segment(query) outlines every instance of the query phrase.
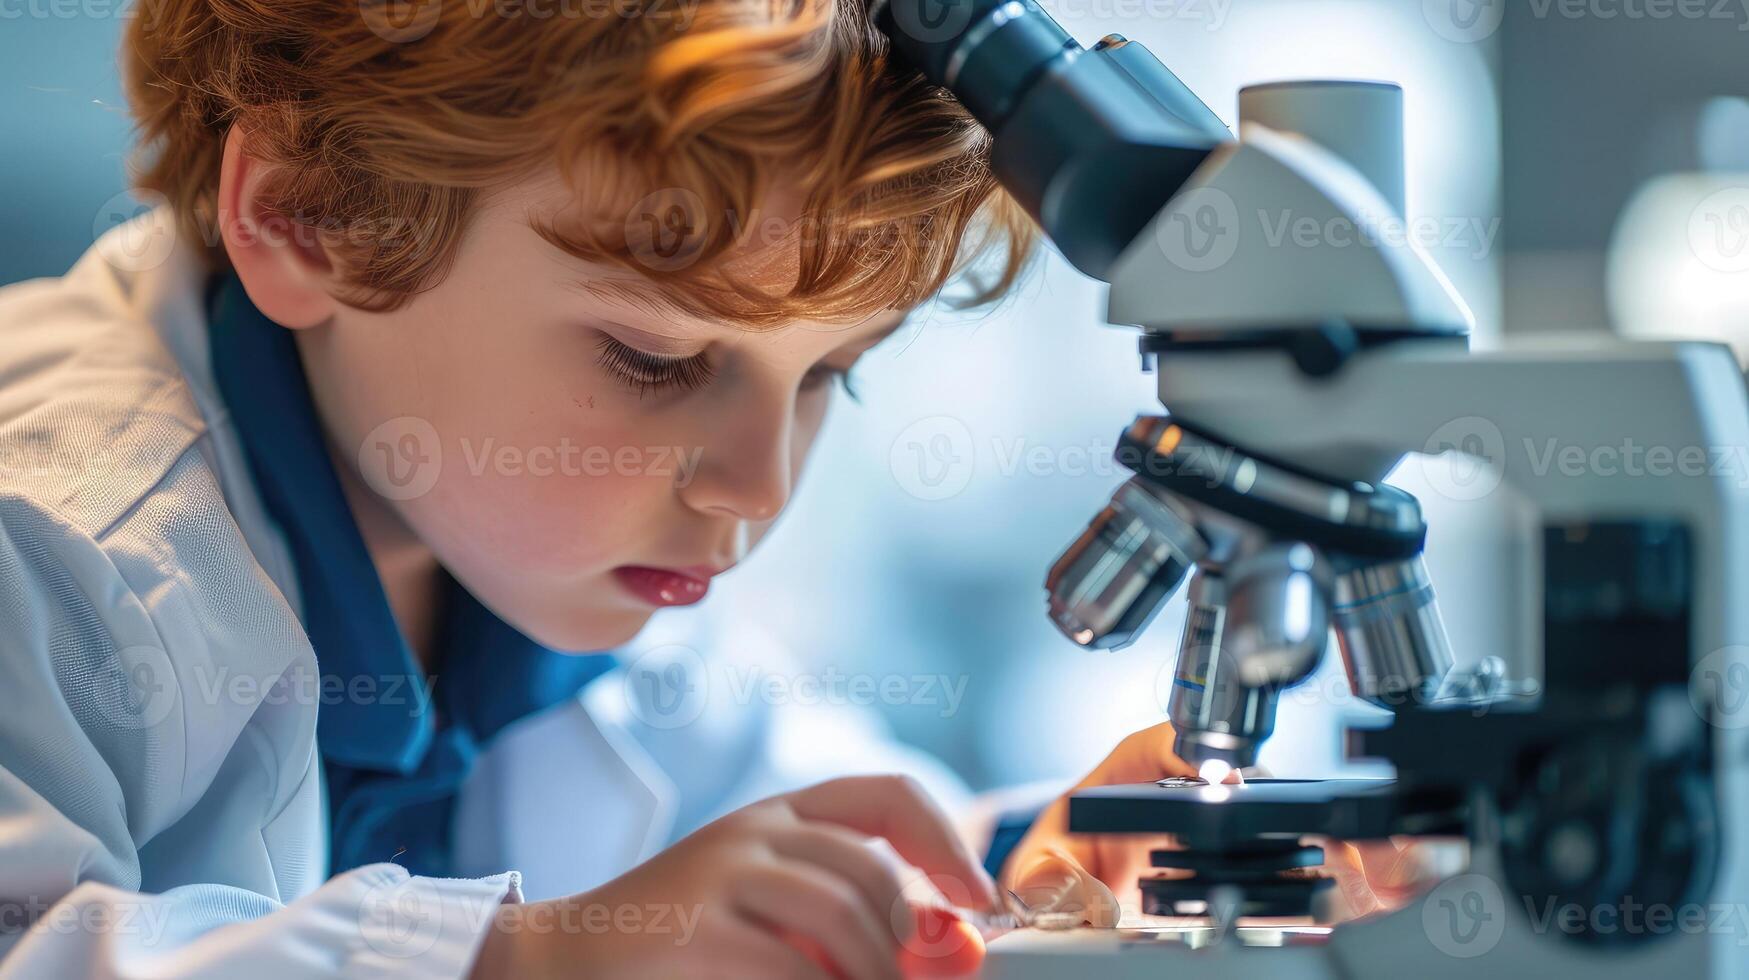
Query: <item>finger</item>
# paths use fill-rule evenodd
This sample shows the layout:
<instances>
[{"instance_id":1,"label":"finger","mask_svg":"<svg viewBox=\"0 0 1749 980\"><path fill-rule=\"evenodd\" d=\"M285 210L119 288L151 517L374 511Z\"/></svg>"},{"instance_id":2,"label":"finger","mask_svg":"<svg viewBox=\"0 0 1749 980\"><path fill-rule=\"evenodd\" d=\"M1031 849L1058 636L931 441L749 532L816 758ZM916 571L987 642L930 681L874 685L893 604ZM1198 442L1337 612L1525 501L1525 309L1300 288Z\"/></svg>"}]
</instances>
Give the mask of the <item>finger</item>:
<instances>
[{"instance_id":1,"label":"finger","mask_svg":"<svg viewBox=\"0 0 1749 980\"><path fill-rule=\"evenodd\" d=\"M1075 789L1114 784L1151 782L1171 776L1196 776L1196 770L1173 751L1176 733L1171 723L1162 723L1127 736ZM1020 867L1038 859L1051 847L1072 856L1078 868L1087 868L1093 878L1109 877L1120 868L1105 866L1098 839L1091 835L1068 835L1068 807L1066 796L1056 800L1042 811L1011 857L1004 874L1005 881L1013 882ZM1240 779L1236 774L1227 780L1237 783Z\"/></svg>"},{"instance_id":2,"label":"finger","mask_svg":"<svg viewBox=\"0 0 1749 980\"><path fill-rule=\"evenodd\" d=\"M870 846L868 839L838 826L816 822L801 825L771 837L771 845L778 854L825 868L855 886L871 910L886 910L895 938L902 943L915 931L916 921L903 894L905 880L893 862L884 858Z\"/></svg>"},{"instance_id":3,"label":"finger","mask_svg":"<svg viewBox=\"0 0 1749 980\"><path fill-rule=\"evenodd\" d=\"M1172 776L1196 776L1197 770L1173 751L1176 738L1175 728L1169 723L1163 723L1134 733L1124 739L1112 753L1081 783L1080 787L1152 781Z\"/></svg>"},{"instance_id":4,"label":"finger","mask_svg":"<svg viewBox=\"0 0 1749 980\"><path fill-rule=\"evenodd\" d=\"M1372 914L1384 908L1368 882L1360 852L1351 844L1341 841L1327 840L1322 843L1325 851L1325 867L1336 881L1336 894L1333 898L1330 914L1335 921L1342 921Z\"/></svg>"},{"instance_id":5,"label":"finger","mask_svg":"<svg viewBox=\"0 0 1749 980\"><path fill-rule=\"evenodd\" d=\"M753 978L779 977L785 980L840 980L829 964L813 957L776 935L763 924L737 919L725 928L720 969L723 975Z\"/></svg>"},{"instance_id":6,"label":"finger","mask_svg":"<svg viewBox=\"0 0 1749 980\"><path fill-rule=\"evenodd\" d=\"M737 882L735 893L737 909L755 919L795 933L815 943L842 974L855 980L900 980L897 964L897 950L892 940L890 927L869 908L851 884L815 866L791 861L750 871Z\"/></svg>"},{"instance_id":7,"label":"finger","mask_svg":"<svg viewBox=\"0 0 1749 980\"><path fill-rule=\"evenodd\" d=\"M863 776L838 779L790 794L788 799L796 813L804 819L824 821L887 840L903 858L937 879L934 883L951 902L987 908L997 907L995 884L952 826L946 815L915 780L902 776ZM951 894L955 882L965 889L966 895Z\"/></svg>"},{"instance_id":8,"label":"finger","mask_svg":"<svg viewBox=\"0 0 1749 980\"><path fill-rule=\"evenodd\" d=\"M1026 866L1016 868L1013 890L1033 913L1053 913L1079 915L1083 923L1098 928L1114 928L1121 917L1121 908L1114 894L1099 878L1089 872L1068 851L1049 846L1032 858Z\"/></svg>"},{"instance_id":9,"label":"finger","mask_svg":"<svg viewBox=\"0 0 1749 980\"><path fill-rule=\"evenodd\" d=\"M917 939L904 945L899 955L900 969L906 980L924 980L930 978L969 977L977 974L984 961L986 950L984 938L977 928L950 910L937 907L913 906L912 911L916 924Z\"/></svg>"},{"instance_id":10,"label":"finger","mask_svg":"<svg viewBox=\"0 0 1749 980\"><path fill-rule=\"evenodd\" d=\"M1016 866L1008 886L1030 910L1052 909L1077 882L1075 870L1079 863L1058 848L1050 847L1030 855L1025 862Z\"/></svg>"},{"instance_id":11,"label":"finger","mask_svg":"<svg viewBox=\"0 0 1749 980\"><path fill-rule=\"evenodd\" d=\"M1354 842L1368 882L1375 896L1388 909L1398 908L1412 900L1438 876L1437 844L1406 838L1387 840Z\"/></svg>"},{"instance_id":12,"label":"finger","mask_svg":"<svg viewBox=\"0 0 1749 980\"><path fill-rule=\"evenodd\" d=\"M1412 885L1413 875L1407 853L1390 840L1367 840L1352 842L1363 873L1373 893L1381 902L1390 903L1399 893L1408 889Z\"/></svg>"},{"instance_id":13,"label":"finger","mask_svg":"<svg viewBox=\"0 0 1749 980\"><path fill-rule=\"evenodd\" d=\"M1069 890L1049 911L1080 916L1082 924L1096 928L1115 928L1121 917L1121 911L1118 901L1112 891L1098 878L1084 872L1078 874Z\"/></svg>"}]
</instances>

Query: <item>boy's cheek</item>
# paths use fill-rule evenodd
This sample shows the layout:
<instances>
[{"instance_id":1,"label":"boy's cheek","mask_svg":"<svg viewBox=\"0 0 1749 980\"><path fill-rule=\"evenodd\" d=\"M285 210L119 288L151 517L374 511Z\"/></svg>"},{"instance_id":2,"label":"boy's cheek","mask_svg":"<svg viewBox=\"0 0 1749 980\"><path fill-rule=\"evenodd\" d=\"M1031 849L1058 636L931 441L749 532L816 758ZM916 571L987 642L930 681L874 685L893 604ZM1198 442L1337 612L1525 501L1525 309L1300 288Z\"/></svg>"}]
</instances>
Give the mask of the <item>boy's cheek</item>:
<instances>
[{"instance_id":1,"label":"boy's cheek","mask_svg":"<svg viewBox=\"0 0 1749 980\"><path fill-rule=\"evenodd\" d=\"M604 486L565 487L562 494L543 486L538 494L503 492L504 487L465 486L432 502L442 513L424 513L410 523L443 563L467 588L519 630L547 647L562 650L598 650L619 646L634 638L654 610L625 594L608 570L637 560L639 542L653 535L640 533L657 522L639 517L625 502L603 494Z\"/></svg>"},{"instance_id":2,"label":"boy's cheek","mask_svg":"<svg viewBox=\"0 0 1749 980\"><path fill-rule=\"evenodd\" d=\"M600 572L638 557L630 552L637 541L658 540L664 500L673 491L643 479L608 475L553 473L460 473L447 476L431 495L414 504L425 513L411 521L417 529L430 528L433 535L444 535L448 541L426 540L439 554L461 548L475 553L483 563L517 569L522 575L567 578L590 572Z\"/></svg>"}]
</instances>

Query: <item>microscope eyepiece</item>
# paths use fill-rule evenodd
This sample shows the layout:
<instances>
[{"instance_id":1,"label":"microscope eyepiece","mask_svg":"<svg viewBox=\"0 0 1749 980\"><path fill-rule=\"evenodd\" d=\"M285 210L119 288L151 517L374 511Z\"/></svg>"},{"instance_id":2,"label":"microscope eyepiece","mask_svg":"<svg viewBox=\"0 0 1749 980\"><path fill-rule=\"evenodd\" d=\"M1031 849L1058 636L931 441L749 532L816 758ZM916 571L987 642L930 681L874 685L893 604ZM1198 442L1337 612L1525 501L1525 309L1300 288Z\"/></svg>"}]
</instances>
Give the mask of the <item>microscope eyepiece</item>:
<instances>
[{"instance_id":1,"label":"microscope eyepiece","mask_svg":"<svg viewBox=\"0 0 1749 980\"><path fill-rule=\"evenodd\" d=\"M991 164L1002 185L1033 216L1071 264L1099 279L1217 146L1233 139L1225 124L1143 46L1113 36L1086 50L1033 0L875 0L869 11L875 26L889 37L895 57L952 93L995 138Z\"/></svg>"},{"instance_id":2,"label":"microscope eyepiece","mask_svg":"<svg viewBox=\"0 0 1749 980\"><path fill-rule=\"evenodd\" d=\"M928 79L952 91L976 118L994 132L1034 79L1052 61L1077 57L1083 48L1032 0L882 0L874 13L877 26L887 33L898 56L920 69Z\"/></svg>"}]
</instances>

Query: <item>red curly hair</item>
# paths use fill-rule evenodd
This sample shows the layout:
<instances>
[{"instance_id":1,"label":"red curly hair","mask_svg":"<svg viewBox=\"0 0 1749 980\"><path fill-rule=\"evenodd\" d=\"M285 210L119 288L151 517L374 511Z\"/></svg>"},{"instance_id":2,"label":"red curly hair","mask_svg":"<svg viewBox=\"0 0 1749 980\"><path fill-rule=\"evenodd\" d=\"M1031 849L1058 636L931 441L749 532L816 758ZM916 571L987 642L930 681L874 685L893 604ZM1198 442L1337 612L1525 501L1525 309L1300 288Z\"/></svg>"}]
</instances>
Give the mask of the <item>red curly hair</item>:
<instances>
[{"instance_id":1,"label":"red curly hair","mask_svg":"<svg viewBox=\"0 0 1749 980\"><path fill-rule=\"evenodd\" d=\"M223 143L232 124L242 125L253 152L273 165L263 194L269 212L311 229L342 258L348 302L366 309L391 310L442 278L482 194L555 165L571 189L587 186L590 200L617 202L575 227L537 227L551 243L580 258L635 272L686 312L760 327L797 319L848 321L919 303L986 256L995 272L974 284L973 303L993 299L1014 283L1033 247L1034 226L991 177L989 136L949 95L889 60L886 42L859 0L142 0L123 43L124 74L142 145L133 167L136 186L163 195L218 269L226 262L213 230ZM804 202L792 230L797 265L784 290L768 290L727 272L727 252L759 231L755 207L776 188Z\"/></svg>"}]
</instances>

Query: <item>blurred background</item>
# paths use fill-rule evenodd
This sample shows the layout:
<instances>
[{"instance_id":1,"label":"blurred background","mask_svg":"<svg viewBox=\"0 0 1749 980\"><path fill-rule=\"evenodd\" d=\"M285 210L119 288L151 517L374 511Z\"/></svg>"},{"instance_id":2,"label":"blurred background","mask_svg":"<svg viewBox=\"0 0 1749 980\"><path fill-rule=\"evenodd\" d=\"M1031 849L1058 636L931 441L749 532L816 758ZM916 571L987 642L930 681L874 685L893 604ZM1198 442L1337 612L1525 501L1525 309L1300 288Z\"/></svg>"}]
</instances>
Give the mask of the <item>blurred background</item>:
<instances>
[{"instance_id":1,"label":"blurred background","mask_svg":"<svg viewBox=\"0 0 1749 980\"><path fill-rule=\"evenodd\" d=\"M996 310L969 316L927 308L859 368L860 404L838 403L791 512L755 560L725 579L710 600L627 650L678 638L711 656L781 649L789 698L866 708L904 741L938 756L975 790L1076 776L1100 759L1123 734L1161 721L1184 604L1175 601L1141 642L1120 654L1086 655L1059 637L1043 618L1045 570L1123 478L1109 457L1119 429L1156 404L1152 378L1140 372L1134 333L1102 326L1103 290L1049 255L1022 289ZM1235 122L1238 88L1252 82L1315 76L1392 80L1406 88L1410 219L1438 232L1425 245L1474 308L1480 346L1511 332L1565 329L1738 338L1749 334L1749 4L1709 5L1703 17L1604 0L1579 5L1461 0L1041 0L1084 44L1113 31L1144 42L1227 121ZM0 0L0 283L63 272L99 233L137 212L123 191L129 134L113 53L130 5L122 0ZM1264 762L1279 774L1324 775L1339 771L1338 716L1363 713L1344 699L1340 672L1325 669L1304 697L1286 699ZM1463 555L1477 516L1427 494L1432 569L1446 608L1462 608L1479 572ZM1488 625L1453 617L1453 643L1476 657L1492 642ZM1425 463L1402 469L1399 483L1414 492L1429 478Z\"/></svg>"}]
</instances>

